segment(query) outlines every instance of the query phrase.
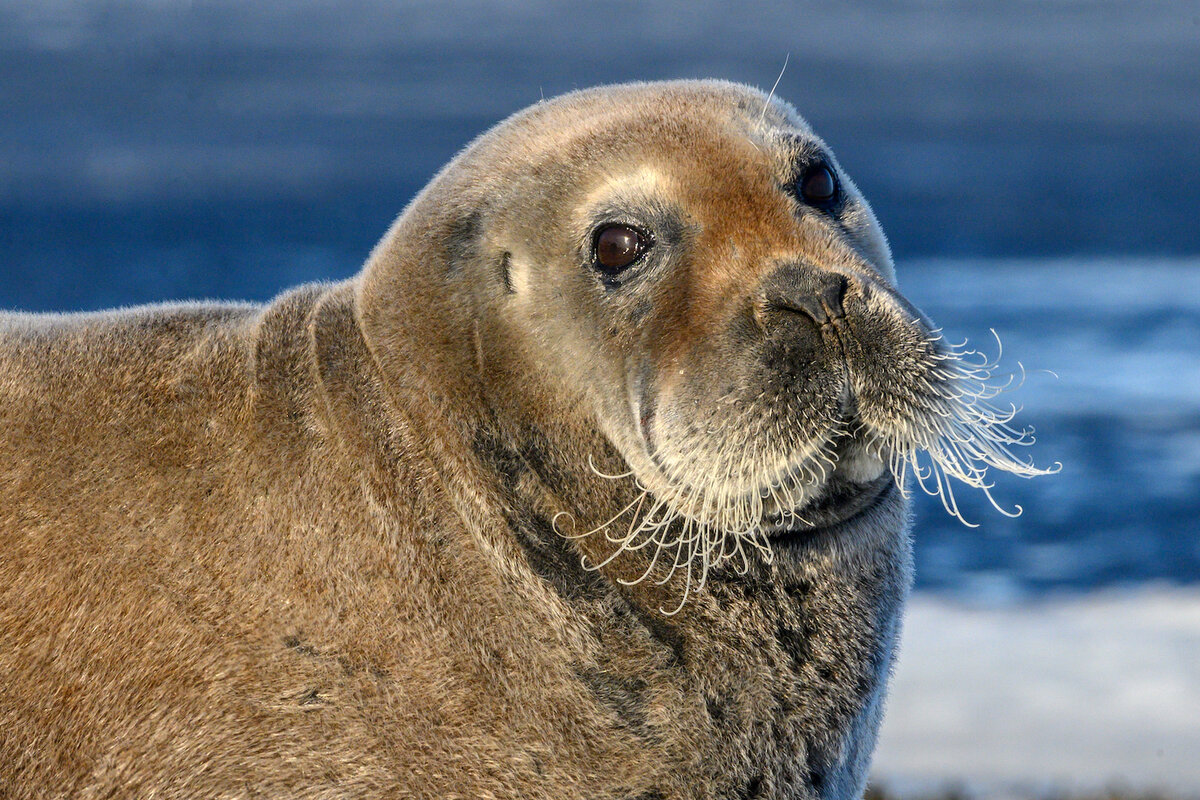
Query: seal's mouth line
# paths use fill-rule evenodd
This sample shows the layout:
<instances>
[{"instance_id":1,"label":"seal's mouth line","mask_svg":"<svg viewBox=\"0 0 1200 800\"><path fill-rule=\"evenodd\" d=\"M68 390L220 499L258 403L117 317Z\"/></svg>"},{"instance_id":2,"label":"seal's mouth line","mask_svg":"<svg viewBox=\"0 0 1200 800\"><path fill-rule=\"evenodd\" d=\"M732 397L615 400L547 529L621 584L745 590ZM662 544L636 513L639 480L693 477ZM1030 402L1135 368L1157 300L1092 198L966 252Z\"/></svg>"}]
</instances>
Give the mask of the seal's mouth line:
<instances>
[{"instance_id":1,"label":"seal's mouth line","mask_svg":"<svg viewBox=\"0 0 1200 800\"><path fill-rule=\"evenodd\" d=\"M826 496L793 513L786 513L764 521L762 531L772 543L785 541L794 536L809 536L856 520L887 500L899 488L890 474L885 473L871 483L854 485L855 491L844 488ZM799 526L794 523L799 520L804 521Z\"/></svg>"}]
</instances>

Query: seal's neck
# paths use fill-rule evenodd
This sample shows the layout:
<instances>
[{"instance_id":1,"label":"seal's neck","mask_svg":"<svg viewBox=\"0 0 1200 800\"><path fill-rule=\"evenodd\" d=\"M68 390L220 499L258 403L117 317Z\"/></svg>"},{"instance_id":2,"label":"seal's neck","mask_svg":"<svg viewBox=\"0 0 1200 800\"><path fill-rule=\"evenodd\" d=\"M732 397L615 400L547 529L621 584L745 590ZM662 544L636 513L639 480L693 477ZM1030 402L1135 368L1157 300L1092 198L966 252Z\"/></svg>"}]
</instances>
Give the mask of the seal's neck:
<instances>
[{"instance_id":1,"label":"seal's neck","mask_svg":"<svg viewBox=\"0 0 1200 800\"><path fill-rule=\"evenodd\" d=\"M581 559L597 565L614 546L602 533L572 540L554 521L554 504L563 504L577 521L610 517L629 497L605 482L608 493L579 489L598 480L541 431L512 432L484 428L473 443L474 455L501 481L509 536L519 544L528 567L598 632L617 627L622 615L636 619L645 636L656 644L665 678L696 706L676 710L683 729L710 731L688 745L711 756L716 784L753 766L778 796L845 798L861 794L880 716L902 603L909 587L909 547L903 532L866 537L862 542L817 541L775 553L774 561L752 556L744 571L717 567L704 591L693 593L675 615L663 612L678 604L679 580L625 585L621 575L642 573L648 553L626 552L599 569L587 569ZM645 669L643 656L634 657L611 651L601 669L625 677ZM616 648L631 632L597 633Z\"/></svg>"},{"instance_id":2,"label":"seal's neck","mask_svg":"<svg viewBox=\"0 0 1200 800\"><path fill-rule=\"evenodd\" d=\"M598 708L612 706L614 686L625 687L633 675L643 688L627 693L643 723L645 757L665 759L706 787L727 787L731 796L850 798L862 792L909 576L910 557L902 519L880 521L876 531L855 541L817 540L777 554L773 561L752 553L743 572L724 565L712 571L704 591L693 593L675 615L664 613L678 605L684 577L626 583L646 571L649 550L627 552L607 561L615 548L603 525L639 495L636 480L600 478L593 470L621 473L619 457L598 431L544 395L539 402L517 402L526 387L498 374L495 382L468 380L479 373L469 330L430 332L388 330L380 310L371 321L343 298L314 316L317 366L339 425L360 435L381 492L388 493L388 474L426 487L433 483L462 522L462 535L474 538L508 586L531 586L520 602L555 601L552 613L543 608L513 610L588 633L577 640L603 644L578 651L575 674ZM508 401L485 389L503 380ZM381 503L403 515L403 502Z\"/></svg>"}]
</instances>

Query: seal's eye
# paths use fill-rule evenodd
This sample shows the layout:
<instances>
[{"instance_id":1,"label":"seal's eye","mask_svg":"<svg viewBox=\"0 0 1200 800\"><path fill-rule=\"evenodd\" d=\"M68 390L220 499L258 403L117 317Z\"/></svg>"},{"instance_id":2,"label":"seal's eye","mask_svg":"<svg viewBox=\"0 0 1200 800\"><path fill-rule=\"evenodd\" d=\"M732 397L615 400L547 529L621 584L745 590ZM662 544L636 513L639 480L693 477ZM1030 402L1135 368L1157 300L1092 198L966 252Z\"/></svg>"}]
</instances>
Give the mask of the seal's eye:
<instances>
[{"instance_id":1,"label":"seal's eye","mask_svg":"<svg viewBox=\"0 0 1200 800\"><path fill-rule=\"evenodd\" d=\"M808 169L797 183L798 192L801 198L807 203L818 206L830 205L836 198L838 191L838 183L836 177L830 168L825 163L818 163Z\"/></svg>"},{"instance_id":2,"label":"seal's eye","mask_svg":"<svg viewBox=\"0 0 1200 800\"><path fill-rule=\"evenodd\" d=\"M600 270L610 274L615 274L628 267L644 252L650 243L647 235L636 229L626 225L615 224L603 227L597 232L594 247L596 263Z\"/></svg>"}]
</instances>

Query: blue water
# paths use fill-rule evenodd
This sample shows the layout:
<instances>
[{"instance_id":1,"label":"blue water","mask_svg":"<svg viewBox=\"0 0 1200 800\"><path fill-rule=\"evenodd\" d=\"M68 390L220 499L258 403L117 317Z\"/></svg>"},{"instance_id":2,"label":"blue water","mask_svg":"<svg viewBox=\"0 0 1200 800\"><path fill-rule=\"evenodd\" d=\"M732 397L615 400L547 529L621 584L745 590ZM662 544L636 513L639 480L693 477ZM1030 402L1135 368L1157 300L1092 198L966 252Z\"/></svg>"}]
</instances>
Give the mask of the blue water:
<instances>
[{"instance_id":1,"label":"blue water","mask_svg":"<svg viewBox=\"0 0 1200 800\"><path fill-rule=\"evenodd\" d=\"M904 292L946 330L950 339L966 337L993 354L998 349L990 327L1004 343L1004 364L1015 371L1020 360L1027 376L1021 388L1001 397L1024 407L1022 419L1036 427L1038 441L1029 451L1040 466L1062 462L1060 474L1028 480L999 477L996 495L1004 505L1020 504L1025 512L1017 519L1004 518L971 492L961 495L967 518L981 527L969 530L950 518L930 498L920 498L915 529L919 584L1001 599L1054 588L1077 588L1154 579L1200 581L1200 260L1125 259L918 261L899 265Z\"/></svg>"},{"instance_id":2,"label":"blue water","mask_svg":"<svg viewBox=\"0 0 1200 800\"><path fill-rule=\"evenodd\" d=\"M1200 1L1130 0L789 2L587 3L545 1L432 3L240 3L176 0L0 2L0 307L46 310L90 309L178 298L267 299L289 284L350 276L402 206L471 137L525 104L577 87L622 80L713 76L769 87L788 58L778 91L809 118L871 200L895 248L903 289L950 333L994 351L991 327L1003 338L1006 364L1026 366L1027 380L1016 398L1038 430L1037 462L1064 464L1061 474L1031 481L1000 479L996 495L1026 512L1010 521L967 492L960 499L976 529L966 529L927 498L917 498L918 585L985 598L1160 579L1200 582L1200 258Z\"/></svg>"}]
</instances>

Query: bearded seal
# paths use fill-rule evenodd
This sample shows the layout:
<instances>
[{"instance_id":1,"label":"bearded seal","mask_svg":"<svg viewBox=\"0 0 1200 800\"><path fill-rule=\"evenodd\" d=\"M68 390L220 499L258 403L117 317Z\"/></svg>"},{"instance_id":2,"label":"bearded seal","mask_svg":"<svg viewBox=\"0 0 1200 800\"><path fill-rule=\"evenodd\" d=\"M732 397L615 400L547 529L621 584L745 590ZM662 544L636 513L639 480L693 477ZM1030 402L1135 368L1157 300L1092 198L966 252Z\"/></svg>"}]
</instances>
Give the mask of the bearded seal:
<instances>
[{"instance_id":1,"label":"bearded seal","mask_svg":"<svg viewBox=\"0 0 1200 800\"><path fill-rule=\"evenodd\" d=\"M298 288L265 305L168 305L94 314L4 317L0 346L0 780L3 795L208 797L849 798L862 794L911 572L905 499L896 479L908 464L941 487L949 476L980 486L986 466L1031 473L1006 447L1022 439L988 403L987 368L945 345L896 288L890 251L869 207L826 147L787 103L731 83L673 82L578 91L519 113L471 143L410 203L352 281Z\"/></svg>"}]
</instances>

